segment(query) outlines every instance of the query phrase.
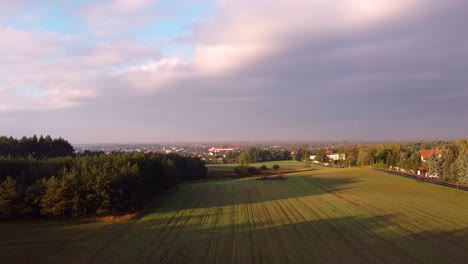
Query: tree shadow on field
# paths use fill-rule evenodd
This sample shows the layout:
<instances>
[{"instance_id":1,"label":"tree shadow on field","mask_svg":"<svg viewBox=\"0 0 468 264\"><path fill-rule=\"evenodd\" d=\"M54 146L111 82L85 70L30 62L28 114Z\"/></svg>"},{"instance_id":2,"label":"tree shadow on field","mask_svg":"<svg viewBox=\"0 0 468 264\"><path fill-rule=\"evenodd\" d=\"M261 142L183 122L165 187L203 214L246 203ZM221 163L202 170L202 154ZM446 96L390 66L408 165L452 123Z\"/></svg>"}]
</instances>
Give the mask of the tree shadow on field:
<instances>
[{"instance_id":1,"label":"tree shadow on field","mask_svg":"<svg viewBox=\"0 0 468 264\"><path fill-rule=\"evenodd\" d=\"M247 217L235 214L227 220L224 214L207 215L206 219L177 219L177 224L163 225L157 220L138 221L124 224L76 225L31 226L15 237L2 236L0 247L0 259L6 263L176 263L465 263L468 256L468 227L443 231L414 226L404 221L404 216L396 215L324 217L306 221L300 217L290 218L287 214L269 207L269 215L258 211ZM10 231L5 230L8 226L0 228L1 234L16 233L23 225L18 225ZM334 210L330 209L326 213L330 214ZM315 211L303 212L313 214Z\"/></svg>"},{"instance_id":2,"label":"tree shadow on field","mask_svg":"<svg viewBox=\"0 0 468 264\"><path fill-rule=\"evenodd\" d=\"M468 228L443 232L420 229L416 230L407 230L402 222L394 221L398 217L390 214L382 216L364 217L354 216L329 218L284 224L268 221L260 216L241 223L223 223L215 221L206 227L198 226L179 226L169 229L155 225L146 227L144 234L153 234L151 243L140 243L140 247L132 249L133 244L145 239L143 236L130 236L118 246L107 252L110 262L118 262L119 255L124 252L130 256L138 256L135 262L156 263L302 263L466 263L468 248Z\"/></svg>"},{"instance_id":3,"label":"tree shadow on field","mask_svg":"<svg viewBox=\"0 0 468 264\"><path fill-rule=\"evenodd\" d=\"M123 233L123 232L131 223L86 223L78 221L30 220L32 221L24 221L0 223L0 259L2 263L66 263L68 262L79 263L84 252L100 247Z\"/></svg>"},{"instance_id":4,"label":"tree shadow on field","mask_svg":"<svg viewBox=\"0 0 468 264\"><path fill-rule=\"evenodd\" d=\"M297 176L289 177L287 175L285 180L266 180L262 181L254 179L237 180L233 180L218 182L210 182L182 185L168 200L181 200L181 204L177 206L173 206L169 203L161 204L154 212L165 213L182 209L189 209L218 207L258 203L295 198L323 195L348 189L353 184L360 182L360 179L349 177L332 178L308 176Z\"/></svg>"}]
</instances>

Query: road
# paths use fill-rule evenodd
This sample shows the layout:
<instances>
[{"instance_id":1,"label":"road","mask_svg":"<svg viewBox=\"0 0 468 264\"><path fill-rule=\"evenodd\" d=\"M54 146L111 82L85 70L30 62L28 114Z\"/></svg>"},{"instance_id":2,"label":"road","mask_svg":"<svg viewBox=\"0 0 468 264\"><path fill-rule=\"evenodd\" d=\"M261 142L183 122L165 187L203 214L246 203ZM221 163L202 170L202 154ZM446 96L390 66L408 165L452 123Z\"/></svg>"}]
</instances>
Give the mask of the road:
<instances>
[{"instance_id":1,"label":"road","mask_svg":"<svg viewBox=\"0 0 468 264\"><path fill-rule=\"evenodd\" d=\"M391 174L404 177L413 179L425 182L443 186L447 187L461 190L468 191L468 186L466 186L454 184L443 182L438 181L412 174L394 171L383 169L375 169L377 170Z\"/></svg>"}]
</instances>

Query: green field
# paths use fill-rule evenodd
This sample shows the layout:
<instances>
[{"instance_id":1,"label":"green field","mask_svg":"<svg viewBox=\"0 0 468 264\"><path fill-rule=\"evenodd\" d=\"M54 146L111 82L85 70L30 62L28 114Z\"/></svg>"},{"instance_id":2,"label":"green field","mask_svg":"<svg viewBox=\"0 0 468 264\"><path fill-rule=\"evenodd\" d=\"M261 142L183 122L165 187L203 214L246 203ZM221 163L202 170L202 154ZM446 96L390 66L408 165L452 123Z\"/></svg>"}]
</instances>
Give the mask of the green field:
<instances>
[{"instance_id":1,"label":"green field","mask_svg":"<svg viewBox=\"0 0 468 264\"><path fill-rule=\"evenodd\" d=\"M178 189L157 207L138 220L117 224L101 223L81 224L77 223L37 222L7 223L0 224L0 259L3 263L40 262L75 263L290 263L466 263L468 256L468 193L365 169L327 169L288 174L287 180L271 181L258 181L254 179L243 179L208 181L181 185Z\"/></svg>"},{"instance_id":2,"label":"green field","mask_svg":"<svg viewBox=\"0 0 468 264\"><path fill-rule=\"evenodd\" d=\"M305 163L300 161L290 160L286 161L273 161L269 162L253 163L249 164L249 166L259 168L264 165L268 167L266 168L272 169L273 165L277 164L278 165L280 166L280 169L301 169L305 168ZM222 171L227 171L232 172L236 166L240 165L238 164L213 164L211 165L207 165L208 170L216 172L217 171L221 172ZM313 164L309 164L311 168L324 168L324 167Z\"/></svg>"}]
</instances>

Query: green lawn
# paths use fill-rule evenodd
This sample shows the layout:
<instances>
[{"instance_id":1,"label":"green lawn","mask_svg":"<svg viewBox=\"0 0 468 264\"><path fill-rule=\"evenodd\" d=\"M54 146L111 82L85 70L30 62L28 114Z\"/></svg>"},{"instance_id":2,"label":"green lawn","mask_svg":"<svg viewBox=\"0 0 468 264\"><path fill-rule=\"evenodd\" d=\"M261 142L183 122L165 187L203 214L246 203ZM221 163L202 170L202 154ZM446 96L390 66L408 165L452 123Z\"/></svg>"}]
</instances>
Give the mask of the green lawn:
<instances>
[{"instance_id":1,"label":"green lawn","mask_svg":"<svg viewBox=\"0 0 468 264\"><path fill-rule=\"evenodd\" d=\"M40 222L6 223L0 224L0 258L3 263L33 262L82 263L336 263L465 263L468 258L468 193L366 169L327 169L288 174L286 181L259 181L251 179L222 180L184 184L161 204L139 220L118 224L91 224Z\"/></svg>"}]
</instances>

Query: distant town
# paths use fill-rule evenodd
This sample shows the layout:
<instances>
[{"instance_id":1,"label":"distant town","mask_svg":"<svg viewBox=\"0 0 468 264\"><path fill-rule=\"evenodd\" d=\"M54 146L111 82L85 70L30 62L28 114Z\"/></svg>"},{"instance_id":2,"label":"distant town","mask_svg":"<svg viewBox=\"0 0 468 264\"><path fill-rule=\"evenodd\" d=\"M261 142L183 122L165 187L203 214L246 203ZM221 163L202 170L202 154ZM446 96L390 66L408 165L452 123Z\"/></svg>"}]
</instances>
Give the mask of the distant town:
<instances>
[{"instance_id":1,"label":"distant town","mask_svg":"<svg viewBox=\"0 0 468 264\"><path fill-rule=\"evenodd\" d=\"M117 153L160 153L165 154L174 153L194 157L198 157L201 159L210 163L222 163L223 160L229 153L239 151L253 145L212 144L197 143L187 144L165 143L167 144L79 144L73 145L76 153L95 152L101 152L106 154ZM269 148L293 151L298 146L290 145L274 145L270 146L262 145L254 145L263 148Z\"/></svg>"},{"instance_id":2,"label":"distant town","mask_svg":"<svg viewBox=\"0 0 468 264\"><path fill-rule=\"evenodd\" d=\"M164 154L175 153L192 157L196 157L200 158L208 163L226 163L226 159L232 152L239 152L247 148L253 147L261 149L272 149L291 152L289 153L293 154L301 149L310 150L308 149L333 148L347 145L351 143L341 143L333 145L327 145L330 143L264 143L260 144L248 143L228 143L224 144L214 143L162 143L158 144L73 144L76 153L95 152L101 152L106 154L117 153L160 153Z\"/></svg>"}]
</instances>

